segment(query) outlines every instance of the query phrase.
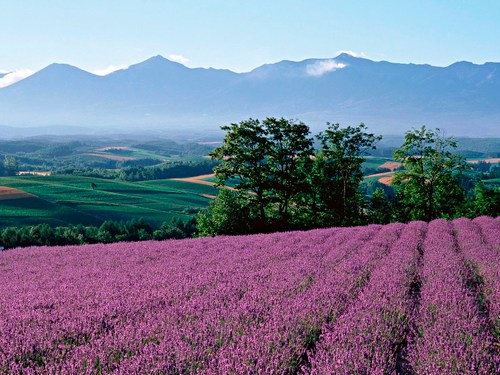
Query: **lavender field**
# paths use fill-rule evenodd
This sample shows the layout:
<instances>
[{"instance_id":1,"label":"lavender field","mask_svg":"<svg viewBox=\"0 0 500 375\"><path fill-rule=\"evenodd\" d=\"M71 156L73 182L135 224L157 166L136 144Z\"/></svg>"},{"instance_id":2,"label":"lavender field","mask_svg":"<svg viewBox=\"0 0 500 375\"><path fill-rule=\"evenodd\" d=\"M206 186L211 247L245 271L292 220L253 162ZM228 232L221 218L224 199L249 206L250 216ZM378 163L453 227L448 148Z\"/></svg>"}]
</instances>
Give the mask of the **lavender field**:
<instances>
[{"instance_id":1,"label":"lavender field","mask_svg":"<svg viewBox=\"0 0 500 375\"><path fill-rule=\"evenodd\" d=\"M235 237L204 238L175 241L130 243L12 250L0 253L0 373L93 373L218 374L233 373L392 374L491 374L500 372L500 218L481 217L476 219L436 220L428 224L422 222Z\"/></svg>"}]
</instances>

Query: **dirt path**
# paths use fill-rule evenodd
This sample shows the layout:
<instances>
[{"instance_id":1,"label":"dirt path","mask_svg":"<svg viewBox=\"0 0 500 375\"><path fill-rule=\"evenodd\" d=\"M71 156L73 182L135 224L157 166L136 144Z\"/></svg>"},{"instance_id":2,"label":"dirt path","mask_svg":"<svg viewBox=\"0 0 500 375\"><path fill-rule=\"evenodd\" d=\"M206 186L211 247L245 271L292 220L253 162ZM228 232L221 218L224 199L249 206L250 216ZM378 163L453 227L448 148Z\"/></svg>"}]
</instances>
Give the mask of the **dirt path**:
<instances>
[{"instance_id":1,"label":"dirt path","mask_svg":"<svg viewBox=\"0 0 500 375\"><path fill-rule=\"evenodd\" d=\"M393 174L393 172L382 172L380 173L379 173L363 176L364 179L368 178L377 177L392 176Z\"/></svg>"},{"instance_id":2,"label":"dirt path","mask_svg":"<svg viewBox=\"0 0 500 375\"><path fill-rule=\"evenodd\" d=\"M201 194L202 197L203 195L203 197L211 199L215 199L216 197L215 195L205 194Z\"/></svg>"},{"instance_id":3,"label":"dirt path","mask_svg":"<svg viewBox=\"0 0 500 375\"><path fill-rule=\"evenodd\" d=\"M109 155L93 153L86 153L81 155L84 155L98 157L100 157L106 159L119 161L136 160L136 158L130 157L121 156L113 155Z\"/></svg>"},{"instance_id":4,"label":"dirt path","mask_svg":"<svg viewBox=\"0 0 500 375\"><path fill-rule=\"evenodd\" d=\"M216 175L214 174L204 174L206 175L202 175L185 178L172 178L172 180L182 181L207 185L213 186L215 183L210 181L206 181L203 179L213 177Z\"/></svg>"},{"instance_id":5,"label":"dirt path","mask_svg":"<svg viewBox=\"0 0 500 375\"><path fill-rule=\"evenodd\" d=\"M202 179L207 178L213 177L216 175L214 174L204 174L206 175L202 175L185 178L172 178L171 180L188 182L211 186L215 186L215 182L207 181ZM231 190L236 191L238 190L232 187L226 186L225 188Z\"/></svg>"},{"instance_id":6,"label":"dirt path","mask_svg":"<svg viewBox=\"0 0 500 375\"><path fill-rule=\"evenodd\" d=\"M11 188L10 187L0 186L0 201L3 200L8 200L19 199L26 198L35 197L37 196L17 189Z\"/></svg>"}]
</instances>

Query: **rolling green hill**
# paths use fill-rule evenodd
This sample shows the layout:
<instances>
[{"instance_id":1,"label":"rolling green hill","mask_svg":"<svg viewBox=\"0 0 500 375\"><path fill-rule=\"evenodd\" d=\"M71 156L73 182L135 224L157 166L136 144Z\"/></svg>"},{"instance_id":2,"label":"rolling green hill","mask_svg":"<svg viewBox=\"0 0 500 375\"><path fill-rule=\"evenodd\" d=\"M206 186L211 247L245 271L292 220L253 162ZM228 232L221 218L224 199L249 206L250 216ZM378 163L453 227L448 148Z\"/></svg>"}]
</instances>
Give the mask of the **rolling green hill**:
<instances>
[{"instance_id":1,"label":"rolling green hill","mask_svg":"<svg viewBox=\"0 0 500 375\"><path fill-rule=\"evenodd\" d=\"M127 220L142 217L150 224L156 226L173 218L189 219L198 209L206 207L210 199L206 195L212 196L217 194L217 189L210 186L194 184L182 181L160 180L134 183L75 176L18 176L0 178L0 185L21 190L37 196L18 199L8 199L0 200L0 226L18 226L36 224L44 222L54 225L83 224L87 225L91 224L98 225L106 220Z\"/></svg>"}]
</instances>

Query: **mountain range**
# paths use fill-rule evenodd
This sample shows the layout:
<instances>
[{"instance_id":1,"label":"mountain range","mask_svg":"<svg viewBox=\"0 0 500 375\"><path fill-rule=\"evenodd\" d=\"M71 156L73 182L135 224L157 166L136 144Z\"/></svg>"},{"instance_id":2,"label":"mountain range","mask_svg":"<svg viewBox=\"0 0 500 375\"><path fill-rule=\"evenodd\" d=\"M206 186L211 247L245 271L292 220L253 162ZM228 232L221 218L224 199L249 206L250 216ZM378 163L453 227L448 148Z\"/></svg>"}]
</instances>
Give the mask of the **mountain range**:
<instances>
[{"instance_id":1,"label":"mountain range","mask_svg":"<svg viewBox=\"0 0 500 375\"><path fill-rule=\"evenodd\" d=\"M405 131L425 124L431 127L440 127L448 134L464 136L500 136L500 63L473 64L469 62L458 62L446 67L378 62L345 54L329 59L309 59L297 62L287 61L263 65L249 72L241 73L218 69L191 68L158 56L104 76L98 76L70 65L52 64L23 80L0 89L0 124L16 128L49 126L128 130L133 131L150 129L177 130L182 129L213 130L222 125L252 117L262 118L267 116L296 118L309 124L313 130L320 130L327 121L350 125L356 125L363 121L372 131L384 134L401 134Z\"/></svg>"}]
</instances>

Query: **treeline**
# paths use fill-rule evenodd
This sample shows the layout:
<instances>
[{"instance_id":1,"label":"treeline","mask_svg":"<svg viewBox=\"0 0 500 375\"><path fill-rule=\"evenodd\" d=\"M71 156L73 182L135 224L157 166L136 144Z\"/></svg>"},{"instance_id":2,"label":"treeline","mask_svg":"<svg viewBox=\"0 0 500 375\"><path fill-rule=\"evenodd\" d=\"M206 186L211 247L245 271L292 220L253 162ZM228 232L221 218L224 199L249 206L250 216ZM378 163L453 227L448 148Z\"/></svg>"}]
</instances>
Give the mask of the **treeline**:
<instances>
[{"instance_id":1,"label":"treeline","mask_svg":"<svg viewBox=\"0 0 500 375\"><path fill-rule=\"evenodd\" d=\"M111 179L116 179L124 181L141 181L174 178L180 178L189 177L197 175L213 173L213 168L218 164L211 160L197 160L192 161L179 161L164 163L159 165L147 166L130 166L122 168L118 170L113 170L98 168L67 168L56 171L56 174L75 175L80 176L100 178Z\"/></svg>"},{"instance_id":2,"label":"treeline","mask_svg":"<svg viewBox=\"0 0 500 375\"><path fill-rule=\"evenodd\" d=\"M42 171L48 171L55 173L68 168L79 169L118 169L128 167L141 167L157 165L167 158L202 158L211 150L212 146L195 142L177 142L166 139L157 139L153 136L148 140L137 143L126 137L106 138L95 136L86 137L83 141L80 136L70 137L34 137L29 139L15 140L0 140L0 173L3 173L2 163L10 172L11 163L3 163L5 157L14 158L19 170ZM113 160L100 157L93 157L86 154L107 146L115 154L127 156L131 150L138 151L139 157L132 160ZM155 157L148 157L147 153L158 155ZM141 151L148 151L141 156ZM117 145L114 149L111 145ZM128 150L122 150L123 146Z\"/></svg>"},{"instance_id":3,"label":"treeline","mask_svg":"<svg viewBox=\"0 0 500 375\"><path fill-rule=\"evenodd\" d=\"M5 155L3 159L4 160L0 160L0 176L14 176L17 172L19 167L18 166L18 162L16 158L10 155Z\"/></svg>"},{"instance_id":4,"label":"treeline","mask_svg":"<svg viewBox=\"0 0 500 375\"><path fill-rule=\"evenodd\" d=\"M209 208L198 215L198 230L200 235L237 234L338 226L346 226L416 220L429 221L439 217L451 219L462 216L473 217L481 215L500 215L500 192L498 188L488 188L473 178L469 178L466 173L470 168L465 159L455 152L457 145L455 139L444 137L439 130L415 129L406 133L403 144L394 150L394 159L403 165L395 172L391 187L375 186L368 198L362 188L364 155L376 148L376 144L383 137L368 132L365 125L342 127L338 124L327 123L327 129L312 139L308 125L301 122L284 119L268 118L264 120L251 119L222 127L226 134L222 145L211 152L210 157L221 164L214 168L218 186L224 187L227 181L237 179L236 190L222 189Z\"/></svg>"},{"instance_id":5,"label":"treeline","mask_svg":"<svg viewBox=\"0 0 500 375\"><path fill-rule=\"evenodd\" d=\"M19 247L36 246L55 246L121 242L122 241L132 241L178 239L192 237L195 231L196 227L194 218L185 222L180 219L174 219L170 222L163 223L158 229L154 229L141 218L128 221L105 221L100 227L79 225L73 226L64 226L53 228L47 224L41 224L32 226L16 227L6 227L0 231L0 246L6 249Z\"/></svg>"}]
</instances>

